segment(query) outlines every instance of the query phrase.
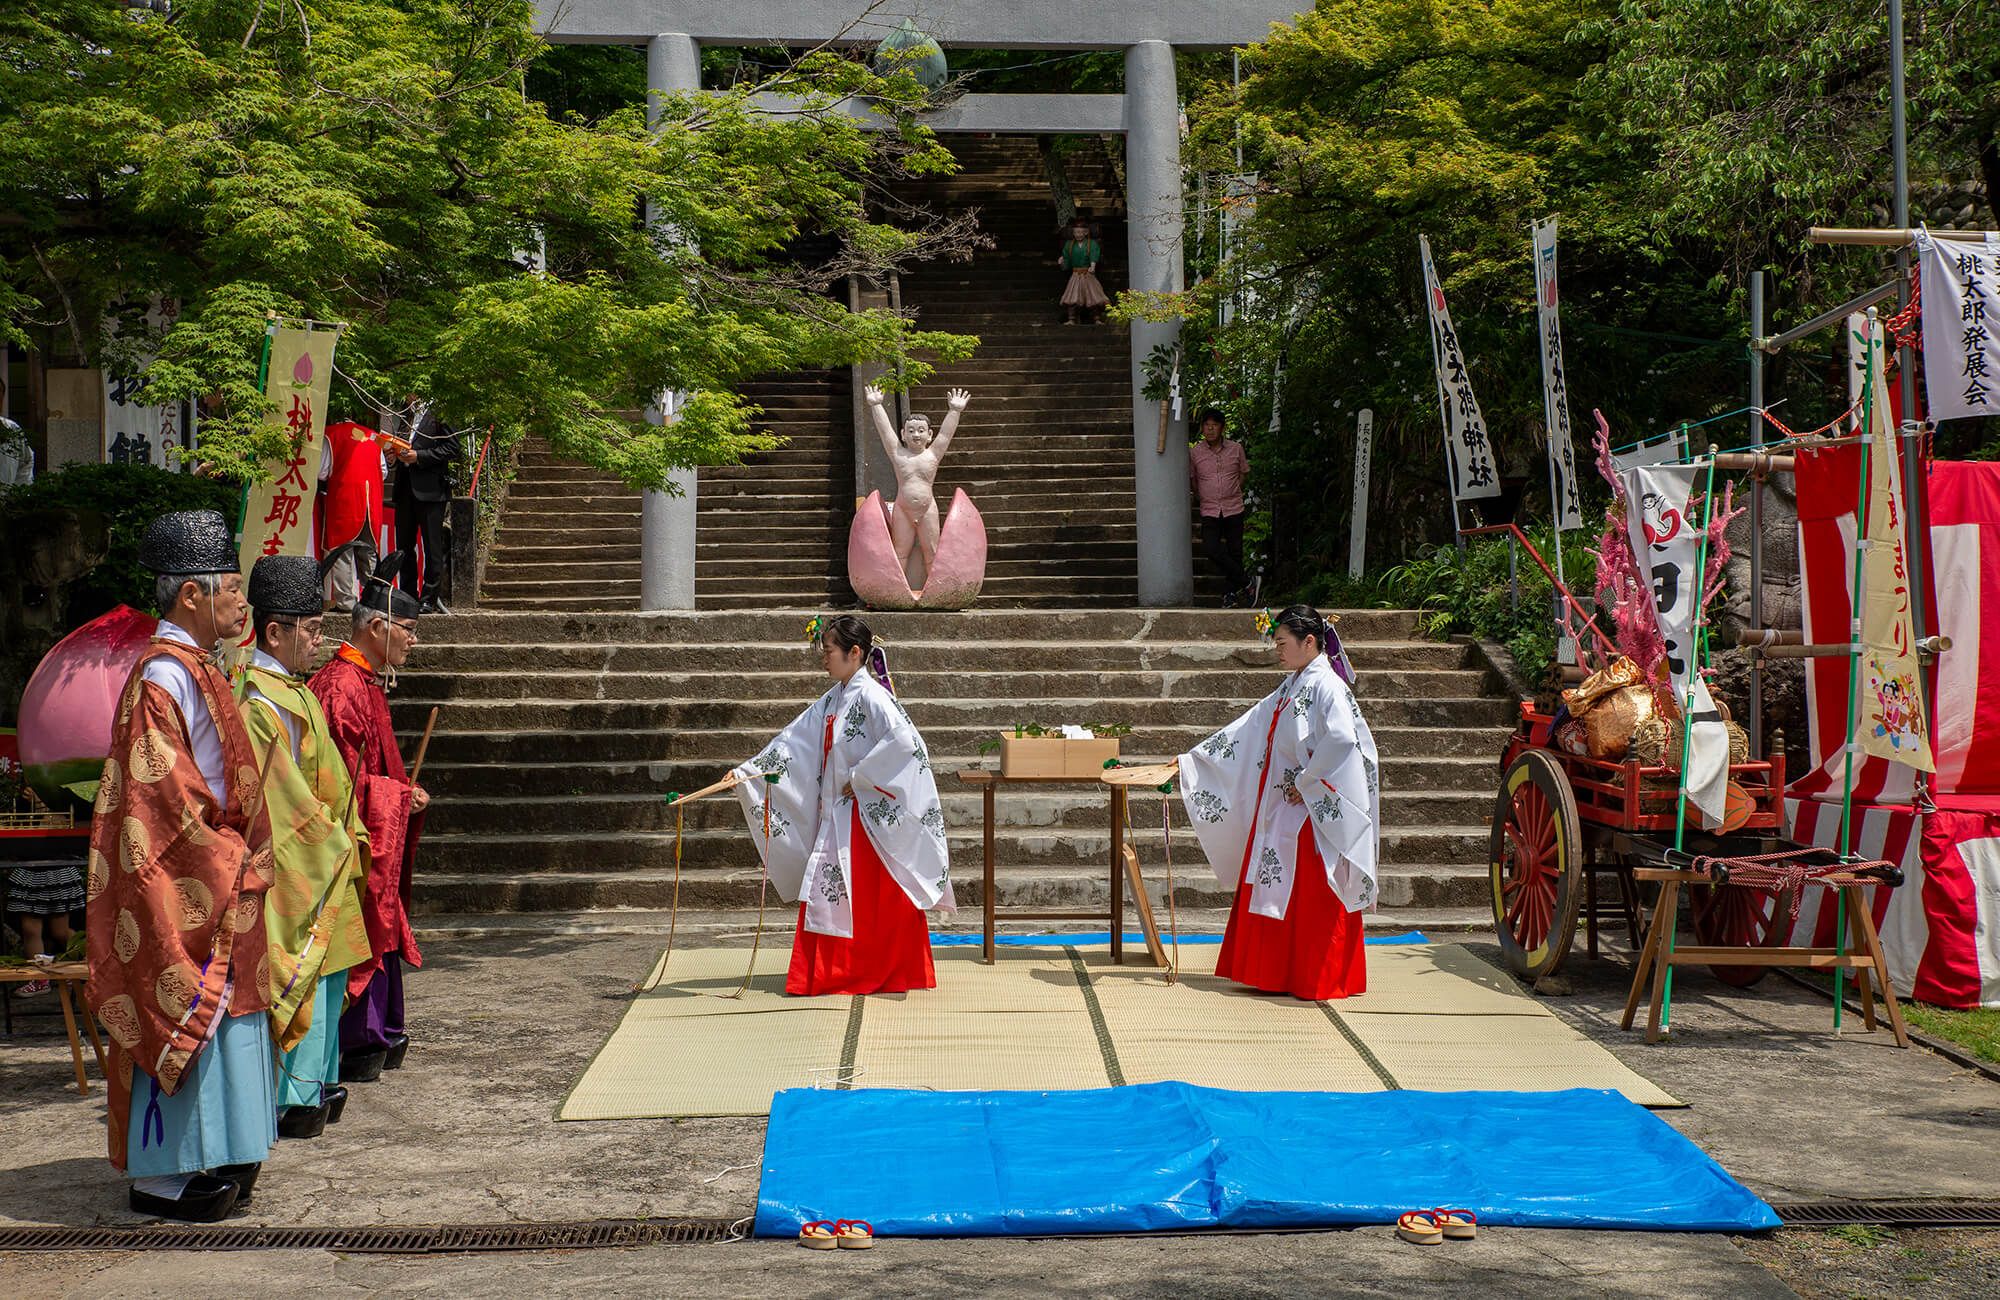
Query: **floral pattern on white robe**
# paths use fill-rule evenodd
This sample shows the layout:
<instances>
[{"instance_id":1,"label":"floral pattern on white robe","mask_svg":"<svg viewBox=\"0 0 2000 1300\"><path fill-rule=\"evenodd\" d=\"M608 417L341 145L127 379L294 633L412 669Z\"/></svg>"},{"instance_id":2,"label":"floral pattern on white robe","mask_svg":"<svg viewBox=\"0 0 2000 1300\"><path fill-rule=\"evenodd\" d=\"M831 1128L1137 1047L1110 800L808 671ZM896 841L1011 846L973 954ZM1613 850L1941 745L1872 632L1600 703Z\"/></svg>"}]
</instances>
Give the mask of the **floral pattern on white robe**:
<instances>
[{"instance_id":1,"label":"floral pattern on white robe","mask_svg":"<svg viewBox=\"0 0 2000 1300\"><path fill-rule=\"evenodd\" d=\"M736 788L753 840L759 845L771 883L787 902L806 902L806 929L831 936L852 937L851 810L857 800L865 833L895 882L918 909L956 910L941 803L926 746L899 701L863 670L844 685L834 686L775 737L757 757L734 770L747 778ZM770 802L770 838L765 844L764 805ZM830 749L823 750L828 717L834 720ZM850 784L854 799L842 799L840 790Z\"/></svg>"},{"instance_id":2,"label":"floral pattern on white robe","mask_svg":"<svg viewBox=\"0 0 2000 1300\"><path fill-rule=\"evenodd\" d=\"M1246 878L1252 886L1251 911L1276 919L1286 915L1294 883L1299 830L1310 820L1326 870L1329 887L1349 911L1363 911L1375 903L1379 830L1379 767L1375 744L1350 689L1322 655L1246 713L1179 758L1180 790L1192 825L1220 885L1233 893ZM1287 788L1297 788L1303 801L1295 805L1284 798Z\"/></svg>"}]
</instances>

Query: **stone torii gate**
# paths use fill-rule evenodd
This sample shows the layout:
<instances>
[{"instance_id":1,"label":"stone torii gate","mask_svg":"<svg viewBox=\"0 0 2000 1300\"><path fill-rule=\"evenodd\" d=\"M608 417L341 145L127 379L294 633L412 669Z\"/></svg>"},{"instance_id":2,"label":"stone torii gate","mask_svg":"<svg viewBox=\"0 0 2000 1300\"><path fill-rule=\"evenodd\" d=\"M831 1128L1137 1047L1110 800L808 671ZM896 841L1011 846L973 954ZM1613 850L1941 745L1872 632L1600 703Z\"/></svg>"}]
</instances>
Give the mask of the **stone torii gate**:
<instances>
[{"instance_id":1,"label":"stone torii gate","mask_svg":"<svg viewBox=\"0 0 2000 1300\"><path fill-rule=\"evenodd\" d=\"M873 45L908 18L945 47L1124 51L1125 91L1120 95L967 95L925 121L939 132L1125 134L1129 278L1133 290L1163 292L1183 289L1180 115L1174 51L1227 49L1261 40L1273 23L1290 22L1305 0L1099 0L1084 6L1050 0L893 0L863 14L867 0L573 0L562 4L542 2L536 31L548 42L644 45L649 95L699 90L701 45L814 47L843 32L851 45ZM1130 327L1139 603L1144 606L1186 605L1194 596L1185 428L1158 450L1159 404L1142 398L1145 360L1156 346L1176 341L1178 325L1136 322ZM694 608L696 487L694 470L676 477L682 496L647 492L642 507L642 609Z\"/></svg>"}]
</instances>

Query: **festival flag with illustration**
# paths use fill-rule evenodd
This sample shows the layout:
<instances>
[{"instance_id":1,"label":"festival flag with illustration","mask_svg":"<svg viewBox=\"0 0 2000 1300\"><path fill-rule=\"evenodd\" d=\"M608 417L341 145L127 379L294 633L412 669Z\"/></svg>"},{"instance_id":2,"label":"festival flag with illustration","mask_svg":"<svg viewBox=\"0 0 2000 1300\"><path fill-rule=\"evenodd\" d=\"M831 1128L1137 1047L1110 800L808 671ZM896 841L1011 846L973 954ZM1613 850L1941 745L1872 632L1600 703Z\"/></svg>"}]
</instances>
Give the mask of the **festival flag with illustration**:
<instances>
[{"instance_id":1,"label":"festival flag with illustration","mask_svg":"<svg viewBox=\"0 0 2000 1300\"><path fill-rule=\"evenodd\" d=\"M246 576L258 558L269 555L314 555L313 502L316 494L337 329L318 330L279 328L271 332L265 394L277 405L266 421L284 431L289 449L284 458L264 462L266 481L247 487L239 539L239 560Z\"/></svg>"},{"instance_id":2,"label":"festival flag with illustration","mask_svg":"<svg viewBox=\"0 0 2000 1300\"><path fill-rule=\"evenodd\" d=\"M1468 371L1436 273L1427 237L1419 236L1426 303L1430 314L1439 397L1454 500L1494 497L1500 492L1496 465L1483 416L1473 392Z\"/></svg>"},{"instance_id":3,"label":"festival flag with illustration","mask_svg":"<svg viewBox=\"0 0 2000 1300\"><path fill-rule=\"evenodd\" d=\"M1703 575L1701 549L1704 527L1693 504L1697 473L1706 469L1705 465L1640 466L1626 472L1627 524L1632 551L1648 581L1675 698L1692 721L1683 776L1688 802L1700 811L1707 826L1722 824L1727 808L1730 745L1726 725L1703 680L1697 658L1698 607L1711 593L1697 591Z\"/></svg>"},{"instance_id":4,"label":"festival flag with illustration","mask_svg":"<svg viewBox=\"0 0 2000 1300\"><path fill-rule=\"evenodd\" d=\"M1883 326L1877 321L1867 328L1868 355L1863 408L1868 440L1868 504L1866 530L1862 543L1860 607L1861 657L1861 695L1855 739L1862 751L1927 772L1936 770L1924 713L1906 550L1901 474L1884 370L1886 351Z\"/></svg>"},{"instance_id":5,"label":"festival flag with illustration","mask_svg":"<svg viewBox=\"0 0 2000 1300\"><path fill-rule=\"evenodd\" d=\"M1532 227L1537 310L1541 344L1544 385L1545 423L1552 476L1554 524L1558 530L1582 528L1584 523L1570 421L1560 329L1557 274L1557 218L1553 217Z\"/></svg>"}]
</instances>

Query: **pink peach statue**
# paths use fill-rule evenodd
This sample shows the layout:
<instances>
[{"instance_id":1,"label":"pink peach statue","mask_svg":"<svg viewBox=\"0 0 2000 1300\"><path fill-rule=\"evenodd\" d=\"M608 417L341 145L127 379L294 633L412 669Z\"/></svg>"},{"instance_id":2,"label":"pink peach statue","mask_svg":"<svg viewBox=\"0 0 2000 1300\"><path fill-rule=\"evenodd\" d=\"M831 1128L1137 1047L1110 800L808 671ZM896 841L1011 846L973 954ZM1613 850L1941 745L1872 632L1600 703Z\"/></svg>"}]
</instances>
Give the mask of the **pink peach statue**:
<instances>
[{"instance_id":1,"label":"pink peach statue","mask_svg":"<svg viewBox=\"0 0 2000 1300\"><path fill-rule=\"evenodd\" d=\"M971 394L956 388L948 393L949 411L934 438L928 418L912 414L899 436L884 409L882 391L871 386L864 391L879 436L893 464L898 492L894 502L883 502L878 491L869 495L849 530L849 577L856 594L870 606L883 609L963 609L974 601L983 582L987 545L983 521L962 489L955 492L951 507L941 524L934 493L934 479Z\"/></svg>"}]
</instances>

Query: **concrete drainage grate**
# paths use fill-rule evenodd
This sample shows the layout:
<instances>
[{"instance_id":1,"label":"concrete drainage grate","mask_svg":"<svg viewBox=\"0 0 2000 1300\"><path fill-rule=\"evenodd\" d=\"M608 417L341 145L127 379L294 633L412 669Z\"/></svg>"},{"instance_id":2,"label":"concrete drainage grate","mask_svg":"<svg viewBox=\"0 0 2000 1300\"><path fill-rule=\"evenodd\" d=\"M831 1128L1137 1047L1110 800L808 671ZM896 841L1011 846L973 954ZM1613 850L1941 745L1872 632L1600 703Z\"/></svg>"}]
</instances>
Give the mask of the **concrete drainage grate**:
<instances>
[{"instance_id":1,"label":"concrete drainage grate","mask_svg":"<svg viewBox=\"0 0 2000 1300\"><path fill-rule=\"evenodd\" d=\"M355 1253L406 1254L548 1250L712 1243L732 1239L732 1220L689 1218L660 1220L613 1220L566 1223L334 1228L213 1225L174 1227L0 1227L0 1251L315 1250Z\"/></svg>"},{"instance_id":2,"label":"concrete drainage grate","mask_svg":"<svg viewBox=\"0 0 2000 1300\"><path fill-rule=\"evenodd\" d=\"M2000 1227L2000 1201L1888 1200L1872 1201L1771 1203L1788 1228L1863 1224L1914 1227Z\"/></svg>"}]
</instances>

